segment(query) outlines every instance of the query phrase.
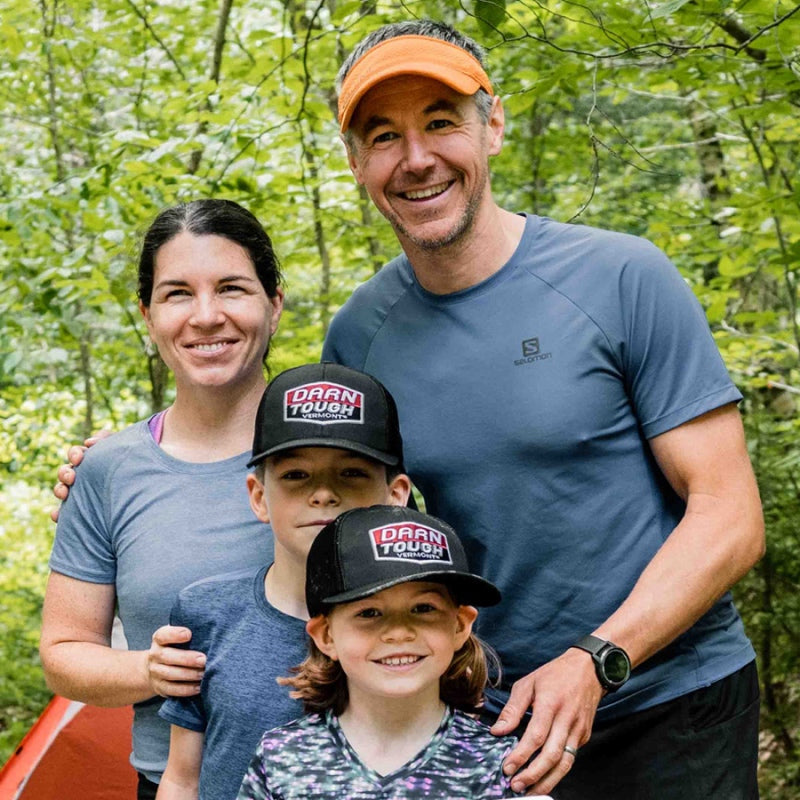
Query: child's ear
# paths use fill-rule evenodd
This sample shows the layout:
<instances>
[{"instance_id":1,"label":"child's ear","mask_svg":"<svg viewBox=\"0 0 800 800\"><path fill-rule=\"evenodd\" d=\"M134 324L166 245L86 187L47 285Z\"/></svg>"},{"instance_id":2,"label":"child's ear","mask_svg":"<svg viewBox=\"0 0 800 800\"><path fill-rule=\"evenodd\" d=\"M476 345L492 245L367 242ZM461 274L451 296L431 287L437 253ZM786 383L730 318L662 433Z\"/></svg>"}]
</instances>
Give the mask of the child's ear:
<instances>
[{"instance_id":1,"label":"child's ear","mask_svg":"<svg viewBox=\"0 0 800 800\"><path fill-rule=\"evenodd\" d=\"M322 653L334 661L338 660L338 656L331 632L328 617L321 614L310 619L306 624L306 630L308 634Z\"/></svg>"},{"instance_id":2,"label":"child's ear","mask_svg":"<svg viewBox=\"0 0 800 800\"><path fill-rule=\"evenodd\" d=\"M466 642L472 631L473 625L479 613L475 607L466 605L459 605L457 609L456 624L456 651L460 649Z\"/></svg>"},{"instance_id":3,"label":"child's ear","mask_svg":"<svg viewBox=\"0 0 800 800\"><path fill-rule=\"evenodd\" d=\"M269 511L266 502L264 486L260 480L252 473L248 473L247 478L247 486L251 508L258 519L265 523L269 523Z\"/></svg>"},{"instance_id":4,"label":"child's ear","mask_svg":"<svg viewBox=\"0 0 800 800\"><path fill-rule=\"evenodd\" d=\"M387 504L389 505L406 506L412 490L411 481L409 477L402 473L394 477L388 486L389 496Z\"/></svg>"}]
</instances>

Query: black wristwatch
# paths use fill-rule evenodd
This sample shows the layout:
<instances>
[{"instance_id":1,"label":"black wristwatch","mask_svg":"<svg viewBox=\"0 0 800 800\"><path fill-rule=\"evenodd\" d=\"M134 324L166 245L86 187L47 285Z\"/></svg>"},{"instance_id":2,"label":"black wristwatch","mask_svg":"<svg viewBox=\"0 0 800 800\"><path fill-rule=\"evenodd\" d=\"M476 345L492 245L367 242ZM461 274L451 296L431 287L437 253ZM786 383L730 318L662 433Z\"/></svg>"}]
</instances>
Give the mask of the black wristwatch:
<instances>
[{"instance_id":1,"label":"black wristwatch","mask_svg":"<svg viewBox=\"0 0 800 800\"><path fill-rule=\"evenodd\" d=\"M587 635L571 646L583 650L591 654L599 682L607 692L611 693L617 690L629 679L631 671L631 664L627 653L621 648L610 642L591 635Z\"/></svg>"}]
</instances>

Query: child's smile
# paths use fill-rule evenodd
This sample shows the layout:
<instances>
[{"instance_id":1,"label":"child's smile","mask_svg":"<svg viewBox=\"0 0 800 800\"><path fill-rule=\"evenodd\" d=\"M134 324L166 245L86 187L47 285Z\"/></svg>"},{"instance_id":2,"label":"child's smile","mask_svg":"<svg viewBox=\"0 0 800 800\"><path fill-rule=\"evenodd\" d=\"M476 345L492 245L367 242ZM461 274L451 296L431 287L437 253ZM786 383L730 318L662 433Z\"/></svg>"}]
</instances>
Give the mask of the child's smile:
<instances>
[{"instance_id":1,"label":"child's smile","mask_svg":"<svg viewBox=\"0 0 800 800\"><path fill-rule=\"evenodd\" d=\"M467 640L476 611L470 606L457 606L448 591L442 584L424 581L409 581L391 587L363 599L336 606L327 618L327 638L330 649L329 655L339 661L347 676L351 705L360 697L403 698L408 699L430 695L438 699L440 677L447 670L455 653Z\"/></svg>"}]
</instances>

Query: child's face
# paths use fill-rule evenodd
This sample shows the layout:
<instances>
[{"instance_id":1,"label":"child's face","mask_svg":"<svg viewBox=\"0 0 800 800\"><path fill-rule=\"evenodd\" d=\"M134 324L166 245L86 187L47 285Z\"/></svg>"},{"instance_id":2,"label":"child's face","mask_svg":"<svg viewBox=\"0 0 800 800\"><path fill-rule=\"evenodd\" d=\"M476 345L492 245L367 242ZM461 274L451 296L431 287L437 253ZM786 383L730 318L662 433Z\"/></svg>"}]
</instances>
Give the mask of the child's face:
<instances>
[{"instance_id":1,"label":"child's face","mask_svg":"<svg viewBox=\"0 0 800 800\"><path fill-rule=\"evenodd\" d=\"M387 482L386 468L383 464L348 450L323 447L303 447L282 452L266 459L263 485L252 473L247 477L251 506L259 519L271 523L274 532L276 562L284 553L304 563L312 542L324 526L349 509L379 504L406 505L410 492L410 480L402 474Z\"/></svg>"},{"instance_id":2,"label":"child's face","mask_svg":"<svg viewBox=\"0 0 800 800\"><path fill-rule=\"evenodd\" d=\"M433 582L411 581L386 589L364 599L338 605L326 616L320 615L309 621L307 629L321 651L340 663L347 677L351 704L362 698L420 698L431 702L439 699L439 680L451 663L453 656L466 642L478 612L473 606L457 606L445 586Z\"/></svg>"}]
</instances>

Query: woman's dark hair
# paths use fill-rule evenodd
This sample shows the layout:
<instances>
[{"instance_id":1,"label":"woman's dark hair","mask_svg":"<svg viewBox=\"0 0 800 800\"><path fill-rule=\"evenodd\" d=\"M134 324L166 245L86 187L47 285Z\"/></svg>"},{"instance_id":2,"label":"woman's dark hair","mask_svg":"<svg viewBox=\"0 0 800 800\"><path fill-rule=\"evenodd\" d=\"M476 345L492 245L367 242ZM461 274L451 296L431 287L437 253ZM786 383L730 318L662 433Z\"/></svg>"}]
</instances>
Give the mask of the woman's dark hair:
<instances>
[{"instance_id":1,"label":"woman's dark hair","mask_svg":"<svg viewBox=\"0 0 800 800\"><path fill-rule=\"evenodd\" d=\"M200 199L168 208L159 213L144 235L138 266L138 296L144 306L149 307L153 290L155 261L158 250L171 239L184 231L196 236L215 235L224 237L238 244L248 252L259 280L268 296L273 299L282 281L280 266L269 236L253 214L233 201L218 199Z\"/></svg>"}]
</instances>

